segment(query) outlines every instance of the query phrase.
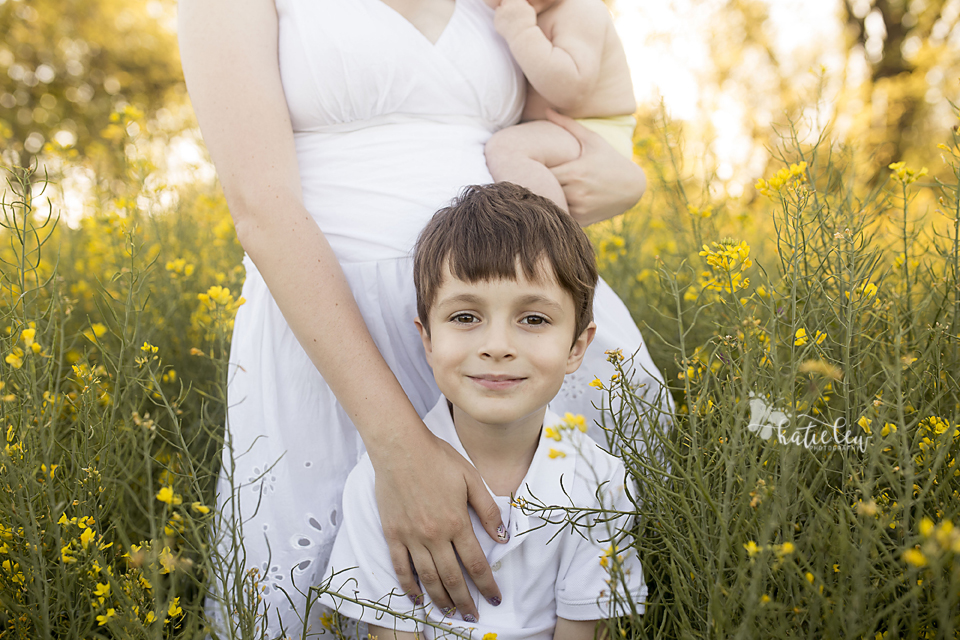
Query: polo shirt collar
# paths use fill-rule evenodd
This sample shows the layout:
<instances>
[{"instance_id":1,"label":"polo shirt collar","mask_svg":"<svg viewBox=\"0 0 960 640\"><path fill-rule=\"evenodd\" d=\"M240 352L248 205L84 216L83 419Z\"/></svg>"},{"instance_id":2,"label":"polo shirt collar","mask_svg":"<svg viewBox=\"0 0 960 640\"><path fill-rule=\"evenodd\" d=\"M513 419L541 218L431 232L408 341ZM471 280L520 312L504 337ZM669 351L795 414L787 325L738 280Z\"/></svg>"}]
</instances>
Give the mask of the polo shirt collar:
<instances>
[{"instance_id":1,"label":"polo shirt collar","mask_svg":"<svg viewBox=\"0 0 960 640\"><path fill-rule=\"evenodd\" d=\"M517 547L524 538L523 532L538 528L545 524L545 520L535 514L528 514L515 504L528 501L546 505L574 506L568 494L575 477L577 454L576 448L569 438L563 438L559 441L546 437L547 429L542 427L537 448L530 465L511 504L494 494L484 480L484 485L491 496L498 500L502 521L509 524L510 539L507 544L496 544L488 560L492 564ZM456 451L473 464L457 434L447 399L442 394L437 404L423 420L433 434L449 443ZM544 418L544 427L556 427L563 423L562 419L548 409ZM552 511L550 519L555 522L565 514Z\"/></svg>"}]
</instances>

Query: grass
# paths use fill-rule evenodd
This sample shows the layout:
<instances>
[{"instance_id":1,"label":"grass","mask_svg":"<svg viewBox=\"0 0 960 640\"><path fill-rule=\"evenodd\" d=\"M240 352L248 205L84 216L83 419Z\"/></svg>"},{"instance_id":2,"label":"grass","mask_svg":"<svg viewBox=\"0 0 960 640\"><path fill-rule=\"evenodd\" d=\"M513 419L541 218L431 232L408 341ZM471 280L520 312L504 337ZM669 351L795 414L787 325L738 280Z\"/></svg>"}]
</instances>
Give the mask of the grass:
<instances>
[{"instance_id":1,"label":"grass","mask_svg":"<svg viewBox=\"0 0 960 640\"><path fill-rule=\"evenodd\" d=\"M707 179L691 179L678 159L678 132L662 122L638 142L657 185L637 212L591 229L604 275L630 306L675 397L676 414L645 403L630 383L630 360L613 353L621 375L604 383L613 409L606 417L610 447L622 457L633 480L638 526L620 541L639 550L651 592L644 616L610 622L614 635L630 638L958 638L960 628L960 442L960 157L955 136L946 141L936 177L893 164L888 184L867 188L858 177L872 170L824 139L806 146L786 132L782 170L757 184L752 202L716 196ZM125 178L101 190L94 208L75 229L62 226L27 172L12 172L4 198L0 254L0 417L5 445L0 458L0 638L195 638L204 635L203 601L209 583L242 565L242 532L219 526L234 542L227 558L213 553L214 493L222 446L229 339L243 275L238 246L222 196L201 186L182 189L175 204L160 206L152 197L144 167L130 160ZM256 618L263 613L255 574L245 574L225 600L238 620L233 637L257 638Z\"/></svg>"}]
</instances>

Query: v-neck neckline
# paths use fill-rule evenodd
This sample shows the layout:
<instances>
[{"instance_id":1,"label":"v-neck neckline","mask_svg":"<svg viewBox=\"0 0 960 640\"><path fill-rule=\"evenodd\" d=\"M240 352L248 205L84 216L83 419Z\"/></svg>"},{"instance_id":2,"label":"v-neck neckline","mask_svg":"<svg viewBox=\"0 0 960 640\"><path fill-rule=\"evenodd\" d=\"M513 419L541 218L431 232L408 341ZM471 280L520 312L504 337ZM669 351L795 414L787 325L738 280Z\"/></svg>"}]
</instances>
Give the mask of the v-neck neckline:
<instances>
[{"instance_id":1,"label":"v-neck neckline","mask_svg":"<svg viewBox=\"0 0 960 640\"><path fill-rule=\"evenodd\" d=\"M424 42L431 47L436 48L450 30L451 26L456 19L460 8L460 4L465 0L455 0L454 4L454 8L446 24L435 41L431 41L428 37L407 18L396 9L382 0L369 0L372 2L381 6L388 12L394 15L398 20L403 22Z\"/></svg>"}]
</instances>

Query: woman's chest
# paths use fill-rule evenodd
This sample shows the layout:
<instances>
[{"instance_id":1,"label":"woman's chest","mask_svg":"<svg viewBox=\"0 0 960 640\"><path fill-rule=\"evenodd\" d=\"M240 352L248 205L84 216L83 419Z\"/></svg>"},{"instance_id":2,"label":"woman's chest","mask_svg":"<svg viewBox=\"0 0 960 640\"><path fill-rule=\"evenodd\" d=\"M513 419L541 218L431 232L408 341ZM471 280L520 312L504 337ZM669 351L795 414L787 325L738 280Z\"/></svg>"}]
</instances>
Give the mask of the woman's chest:
<instances>
[{"instance_id":1,"label":"woman's chest","mask_svg":"<svg viewBox=\"0 0 960 640\"><path fill-rule=\"evenodd\" d=\"M281 77L296 132L398 114L407 116L479 118L497 128L515 121L522 107L524 83L506 45L493 28L492 11L480 0L428 0L437 3L452 3L452 11L444 24L441 4L428 11L401 13L381 0L276 0L279 20L279 53ZM399 6L411 0L390 0ZM431 42L429 35L436 34L436 42ZM427 36L418 27L427 28ZM409 10L413 4L399 8Z\"/></svg>"}]
</instances>

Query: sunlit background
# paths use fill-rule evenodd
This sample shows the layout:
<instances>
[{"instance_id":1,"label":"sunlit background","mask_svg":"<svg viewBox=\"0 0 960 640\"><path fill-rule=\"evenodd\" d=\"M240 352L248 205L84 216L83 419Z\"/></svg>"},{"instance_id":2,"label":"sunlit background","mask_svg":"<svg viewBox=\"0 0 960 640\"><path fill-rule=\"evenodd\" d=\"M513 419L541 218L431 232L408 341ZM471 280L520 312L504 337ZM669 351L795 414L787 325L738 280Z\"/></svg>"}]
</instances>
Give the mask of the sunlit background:
<instances>
[{"instance_id":1,"label":"sunlit background","mask_svg":"<svg viewBox=\"0 0 960 640\"><path fill-rule=\"evenodd\" d=\"M958 98L960 61L960 0L613 0L611 7L631 65L642 120L652 121L659 109L669 121L683 124L684 154L708 173L716 196L741 197L766 168L777 139L773 129L792 120L805 138L814 139L825 130L832 141L853 142L865 154L890 162L936 148L930 133L950 125L949 101ZM71 163L60 182L66 219L81 217L91 195L99 152L111 114L129 104L144 111L150 136L136 135L141 150L151 147L152 161L164 170L162 182L169 186L215 175L205 159L180 78L175 39L176 5L168 0L104 0L86 17L78 2L0 0L0 25L5 36L0 47L0 148L7 163L28 163L38 158L52 168L60 165L43 149L73 150L83 161Z\"/></svg>"}]
</instances>

